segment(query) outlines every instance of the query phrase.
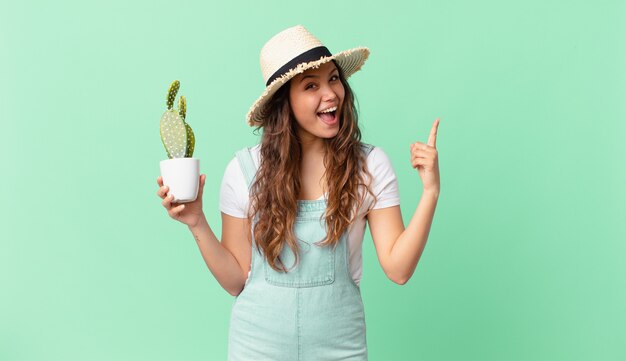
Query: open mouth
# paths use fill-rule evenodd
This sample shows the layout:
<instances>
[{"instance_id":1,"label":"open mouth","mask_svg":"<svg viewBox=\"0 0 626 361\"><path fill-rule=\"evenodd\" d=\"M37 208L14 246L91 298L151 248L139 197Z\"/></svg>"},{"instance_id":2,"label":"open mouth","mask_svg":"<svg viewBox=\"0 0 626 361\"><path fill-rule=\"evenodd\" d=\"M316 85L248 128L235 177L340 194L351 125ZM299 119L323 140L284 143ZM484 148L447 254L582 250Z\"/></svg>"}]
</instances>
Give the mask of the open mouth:
<instances>
[{"instance_id":1,"label":"open mouth","mask_svg":"<svg viewBox=\"0 0 626 361\"><path fill-rule=\"evenodd\" d=\"M320 112L318 112L317 115L320 120L326 124L330 125L334 125L338 122L337 113L337 107L333 107Z\"/></svg>"}]
</instances>

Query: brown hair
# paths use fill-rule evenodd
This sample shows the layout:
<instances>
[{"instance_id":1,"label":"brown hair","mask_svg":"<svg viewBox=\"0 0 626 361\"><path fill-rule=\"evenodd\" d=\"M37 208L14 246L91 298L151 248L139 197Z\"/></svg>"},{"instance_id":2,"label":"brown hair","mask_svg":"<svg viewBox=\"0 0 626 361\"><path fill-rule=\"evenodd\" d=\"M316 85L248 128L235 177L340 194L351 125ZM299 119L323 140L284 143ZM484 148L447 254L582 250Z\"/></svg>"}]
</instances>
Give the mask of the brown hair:
<instances>
[{"instance_id":1,"label":"brown hair","mask_svg":"<svg viewBox=\"0 0 626 361\"><path fill-rule=\"evenodd\" d=\"M298 209L298 197L301 187L300 179L301 175L300 164L302 151L297 131L298 126L289 103L289 93L290 81L281 87L271 98L262 110L263 122L255 130L263 129L260 153L261 162L251 189L251 207L250 220L257 219L253 229L255 243L271 267L277 271L287 271L279 256L286 244L289 245L295 257L297 265L299 248L293 229ZM342 70L338 67L340 80L345 90L344 103L339 121L339 132L334 138L324 139L325 149L324 162L328 193L327 207L324 215L328 236L319 244L323 246L336 246L341 236L348 228L357 215L358 210L363 203L366 193L359 193L361 186L375 198L370 188L372 178L367 168L364 154L360 145L361 134L358 124L358 117L354 95L346 80Z\"/></svg>"}]
</instances>

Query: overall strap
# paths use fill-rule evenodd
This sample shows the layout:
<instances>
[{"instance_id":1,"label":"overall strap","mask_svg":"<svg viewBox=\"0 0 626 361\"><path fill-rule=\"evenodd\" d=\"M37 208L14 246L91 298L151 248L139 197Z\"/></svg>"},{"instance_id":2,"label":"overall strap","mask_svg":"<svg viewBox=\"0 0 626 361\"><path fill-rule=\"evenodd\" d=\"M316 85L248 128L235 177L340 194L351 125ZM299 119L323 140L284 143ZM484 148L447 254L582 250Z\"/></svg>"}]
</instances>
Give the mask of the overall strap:
<instances>
[{"instance_id":1,"label":"overall strap","mask_svg":"<svg viewBox=\"0 0 626 361\"><path fill-rule=\"evenodd\" d=\"M365 143L361 143L361 147L365 154L366 159L367 157L372 150L373 150L374 146L370 144Z\"/></svg>"},{"instance_id":2,"label":"overall strap","mask_svg":"<svg viewBox=\"0 0 626 361\"><path fill-rule=\"evenodd\" d=\"M256 172L256 167L251 156L250 149L247 147L236 152L235 155L237 159L245 177L247 182L248 188L250 188L255 178Z\"/></svg>"}]
</instances>

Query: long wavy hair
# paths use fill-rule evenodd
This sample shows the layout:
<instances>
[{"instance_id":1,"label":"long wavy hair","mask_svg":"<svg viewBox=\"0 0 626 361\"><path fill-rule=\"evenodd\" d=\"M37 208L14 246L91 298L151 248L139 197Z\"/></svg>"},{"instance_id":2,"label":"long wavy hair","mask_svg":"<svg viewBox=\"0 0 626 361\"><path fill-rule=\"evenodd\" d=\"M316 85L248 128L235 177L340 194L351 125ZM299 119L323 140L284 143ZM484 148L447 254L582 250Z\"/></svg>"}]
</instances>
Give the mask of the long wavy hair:
<instances>
[{"instance_id":1,"label":"long wavy hair","mask_svg":"<svg viewBox=\"0 0 626 361\"><path fill-rule=\"evenodd\" d=\"M299 248L293 229L298 209L298 198L301 188L301 165L302 149L297 130L299 126L291 109L289 98L290 81L281 87L271 98L262 111L263 122L255 129L255 133L263 129L260 153L260 165L251 188L250 222L256 218L253 229L254 239L259 252L263 254L269 265L276 271L288 271L280 257L285 246L289 246L295 257L294 268L299 260ZM324 139L324 158L326 186L328 192L327 207L324 216L328 236L317 245L335 247L343 234L357 216L367 192L376 198L371 189L372 177L366 166L365 156L361 148L361 134L358 124L358 117L355 96L349 85L341 68L337 65L340 80L345 91L338 132L334 138Z\"/></svg>"}]
</instances>

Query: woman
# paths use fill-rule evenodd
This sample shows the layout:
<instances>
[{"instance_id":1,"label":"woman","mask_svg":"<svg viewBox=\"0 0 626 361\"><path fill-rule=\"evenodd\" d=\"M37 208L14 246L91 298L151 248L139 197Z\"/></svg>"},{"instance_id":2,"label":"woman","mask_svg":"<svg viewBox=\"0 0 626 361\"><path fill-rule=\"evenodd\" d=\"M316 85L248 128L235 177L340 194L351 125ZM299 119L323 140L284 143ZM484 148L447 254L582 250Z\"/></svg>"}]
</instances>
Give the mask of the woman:
<instances>
[{"instance_id":1,"label":"woman","mask_svg":"<svg viewBox=\"0 0 626 361\"><path fill-rule=\"evenodd\" d=\"M301 25L282 31L267 42L261 52L261 66L267 89L250 109L247 117L249 124L263 131L261 143L255 147L240 149L225 171L221 189L222 239L220 243L210 228L202 211L202 197L205 175L201 175L197 201L179 205L172 204L160 176L158 194L171 217L188 225L210 270L223 288L236 297L232 310L229 337L229 360L367 360L364 314L359 285L361 274L361 247L366 220L369 225L381 266L392 281L403 285L411 277L426 243L440 189L437 151L435 145L438 119L433 125L427 144L417 142L410 145L412 166L418 170L424 186L422 198L406 230L400 212L396 177L388 158L381 149L362 143L353 94L346 79L361 68L369 54L368 48L356 48L333 55Z\"/></svg>"}]
</instances>

